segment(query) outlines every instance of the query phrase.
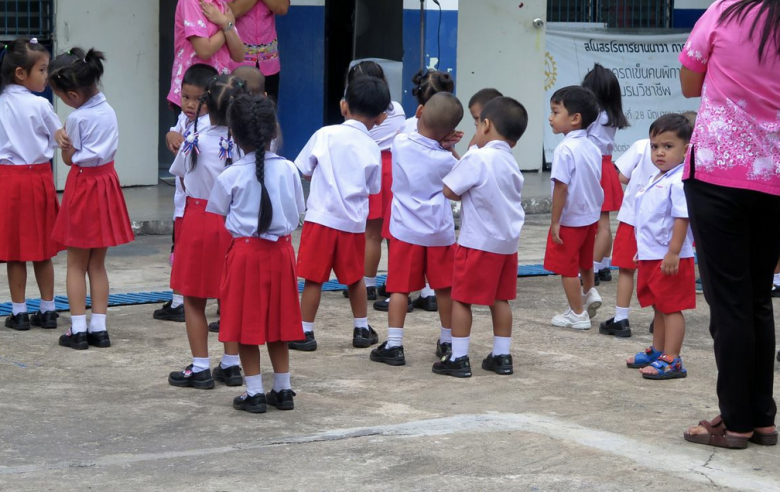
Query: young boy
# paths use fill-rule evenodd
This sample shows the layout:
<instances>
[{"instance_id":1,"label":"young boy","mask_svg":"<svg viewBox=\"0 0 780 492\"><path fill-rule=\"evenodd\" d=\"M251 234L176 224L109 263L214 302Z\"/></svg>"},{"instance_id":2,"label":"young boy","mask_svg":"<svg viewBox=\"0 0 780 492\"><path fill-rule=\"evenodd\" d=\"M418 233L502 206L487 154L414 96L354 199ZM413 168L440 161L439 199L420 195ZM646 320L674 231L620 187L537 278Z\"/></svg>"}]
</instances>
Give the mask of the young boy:
<instances>
[{"instance_id":1,"label":"young boy","mask_svg":"<svg viewBox=\"0 0 780 492\"><path fill-rule=\"evenodd\" d=\"M528 121L527 111L518 101L507 97L499 97L488 103L483 109L477 129L476 148L466 153L450 174L444 178L444 196L450 199L462 201L461 221L462 225L455 256L452 295L452 351L433 365L432 370L435 374L466 378L472 375L468 353L472 321L471 304L490 306L493 324L494 339L493 350L482 362L482 369L505 375L514 373L511 353L512 311L508 301L516 298L519 237L524 220L524 213L521 203L523 177L511 151L525 131Z\"/></svg>"},{"instance_id":2,"label":"young boy","mask_svg":"<svg viewBox=\"0 0 780 492\"><path fill-rule=\"evenodd\" d=\"M463 107L452 93L441 92L434 95L425 105L425 110L417 123L417 132L397 135L392 145L393 167L393 195L389 227L392 245L389 250L387 292L391 293L388 312L388 340L370 353L370 360L391 365L404 365L403 333L409 294L424 287L427 278L437 297L441 324L441 335L435 352L439 358L451 350L451 292L453 271L455 234L451 207L443 192L443 180L458 162L452 153L442 147L440 143L453 135L464 114Z\"/></svg>"},{"instance_id":3,"label":"young boy","mask_svg":"<svg viewBox=\"0 0 780 492\"><path fill-rule=\"evenodd\" d=\"M655 312L654 323L653 346L626 361L629 368L640 368L643 378L658 380L687 377L687 372L680 357L685 330L685 321L682 311L695 308L696 303L693 240L689 223L687 205L682 183L683 163L692 132L692 127L684 115L668 114L656 120L650 127L651 153L653 163L658 171L636 194L636 230L638 270L637 296L642 307L653 306Z\"/></svg>"},{"instance_id":4,"label":"young boy","mask_svg":"<svg viewBox=\"0 0 780 492\"><path fill-rule=\"evenodd\" d=\"M599 111L597 99L591 91L579 86L569 86L555 92L550 100L551 112L549 120L554 134L565 134L565 139L555 148L551 173L552 195L552 217L545 255L544 268L560 275L569 306L565 313L553 317L551 325L584 330L591 328L591 321L602 302L594 286L593 263L593 249L604 193L600 183L601 175L601 152L587 137L586 129L598 117ZM578 272L582 279L582 292L578 276Z\"/></svg>"},{"instance_id":5,"label":"young boy","mask_svg":"<svg viewBox=\"0 0 780 492\"><path fill-rule=\"evenodd\" d=\"M247 65L241 65L233 70L232 74L242 80L247 84L247 88L250 93L254 95L259 95L267 97L265 86L265 77L259 69L255 67Z\"/></svg>"},{"instance_id":6,"label":"young boy","mask_svg":"<svg viewBox=\"0 0 780 492\"><path fill-rule=\"evenodd\" d=\"M185 72L182 83L181 96L181 111L176 125L170 129L166 136L166 143L168 148L172 153L176 154L185 140L191 133L196 118L198 118L198 129L199 133L204 131L210 126L208 110L204 104L198 114L199 102L210 80L218 75L217 70L210 66L202 64L194 64ZM172 301L166 302L161 309L155 310L153 314L154 319L181 322L185 322L183 296L174 290ZM186 203L186 195L178 177L175 181L174 208L174 229L171 242L175 243L177 232L182 220ZM174 247L172 243L170 262L173 263L173 253Z\"/></svg>"},{"instance_id":7,"label":"young boy","mask_svg":"<svg viewBox=\"0 0 780 492\"><path fill-rule=\"evenodd\" d=\"M296 350L313 351L318 346L312 331L321 296L322 283L328 280L332 268L340 283L347 285L354 320L353 347L366 348L378 342L378 335L369 325L367 319L367 295L364 279L365 229L368 212L368 195L378 193L381 186L381 156L379 148L369 134L369 130L383 121L391 101L388 87L382 80L372 77L361 77L349 85L341 109L346 121L340 125L328 126L316 131L294 162L305 178L312 181L298 255L297 274L305 280L301 303L302 317L305 340L290 343L289 348Z\"/></svg>"},{"instance_id":8,"label":"young boy","mask_svg":"<svg viewBox=\"0 0 780 492\"><path fill-rule=\"evenodd\" d=\"M469 110L474 122L475 127L478 127L481 113L485 105L497 97L503 97L502 93L496 89L492 88L485 88L476 92L469 100L468 105ZM469 143L469 148L476 144L476 134Z\"/></svg>"}]
</instances>

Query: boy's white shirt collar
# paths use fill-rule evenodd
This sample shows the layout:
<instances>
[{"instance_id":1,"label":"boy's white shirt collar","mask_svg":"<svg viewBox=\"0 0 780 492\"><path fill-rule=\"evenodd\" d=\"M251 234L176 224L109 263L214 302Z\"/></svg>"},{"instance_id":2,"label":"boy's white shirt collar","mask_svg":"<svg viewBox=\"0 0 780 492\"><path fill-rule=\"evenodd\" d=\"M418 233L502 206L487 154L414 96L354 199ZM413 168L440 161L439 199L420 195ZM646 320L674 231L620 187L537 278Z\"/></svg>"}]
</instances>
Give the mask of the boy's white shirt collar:
<instances>
[{"instance_id":1,"label":"boy's white shirt collar","mask_svg":"<svg viewBox=\"0 0 780 492\"><path fill-rule=\"evenodd\" d=\"M354 119L349 119L344 122L343 125L349 126L359 130L363 132L368 135L369 131L366 125L359 121Z\"/></svg>"}]
</instances>

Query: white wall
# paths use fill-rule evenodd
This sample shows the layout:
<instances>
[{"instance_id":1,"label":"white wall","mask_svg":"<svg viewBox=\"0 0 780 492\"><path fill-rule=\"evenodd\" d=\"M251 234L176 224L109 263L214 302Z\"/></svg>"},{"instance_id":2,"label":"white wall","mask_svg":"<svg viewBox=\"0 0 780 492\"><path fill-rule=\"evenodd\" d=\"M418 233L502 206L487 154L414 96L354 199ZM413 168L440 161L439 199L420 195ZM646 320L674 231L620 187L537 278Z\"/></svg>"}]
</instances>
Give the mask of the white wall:
<instances>
[{"instance_id":1,"label":"white wall","mask_svg":"<svg viewBox=\"0 0 780 492\"><path fill-rule=\"evenodd\" d=\"M103 81L103 91L118 115L120 138L119 149L116 158L117 171L123 186L156 184L158 173L157 147L159 135L158 127L159 33L159 2L155 0L100 1L92 0L56 0L55 55L77 45L85 49L93 47L104 52L107 59ZM57 159L56 178L59 190L63 188L69 169ZM55 108L63 121L70 112L70 108L55 98Z\"/></svg>"}]
</instances>

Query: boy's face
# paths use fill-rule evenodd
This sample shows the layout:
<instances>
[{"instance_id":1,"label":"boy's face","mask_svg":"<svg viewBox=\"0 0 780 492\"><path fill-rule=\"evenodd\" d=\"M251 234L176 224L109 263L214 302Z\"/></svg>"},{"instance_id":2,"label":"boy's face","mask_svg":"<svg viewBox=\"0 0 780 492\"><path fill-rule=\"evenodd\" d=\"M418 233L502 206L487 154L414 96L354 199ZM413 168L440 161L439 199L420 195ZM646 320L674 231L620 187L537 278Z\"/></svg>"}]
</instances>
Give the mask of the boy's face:
<instances>
[{"instance_id":1,"label":"boy's face","mask_svg":"<svg viewBox=\"0 0 780 492\"><path fill-rule=\"evenodd\" d=\"M192 121L197 117L206 114L207 108L205 104L202 105L200 113L198 115L198 110L199 102L205 91L203 88L188 84L183 84L182 88L181 105L183 113L187 116L188 120Z\"/></svg>"},{"instance_id":2,"label":"boy's face","mask_svg":"<svg viewBox=\"0 0 780 492\"><path fill-rule=\"evenodd\" d=\"M548 120L554 134L566 134L578 128L578 125L581 125L581 116L578 112L571 116L564 105L560 103L550 102L551 113Z\"/></svg>"},{"instance_id":3,"label":"boy's face","mask_svg":"<svg viewBox=\"0 0 780 492\"><path fill-rule=\"evenodd\" d=\"M664 173L676 167L683 162L685 155L688 143L679 137L673 132L664 132L650 137L651 145L651 158L654 165L663 173Z\"/></svg>"},{"instance_id":4,"label":"boy's face","mask_svg":"<svg viewBox=\"0 0 780 492\"><path fill-rule=\"evenodd\" d=\"M481 104L476 103L468 108L474 121L475 127L479 127L480 120L480 116L483 108Z\"/></svg>"}]
</instances>

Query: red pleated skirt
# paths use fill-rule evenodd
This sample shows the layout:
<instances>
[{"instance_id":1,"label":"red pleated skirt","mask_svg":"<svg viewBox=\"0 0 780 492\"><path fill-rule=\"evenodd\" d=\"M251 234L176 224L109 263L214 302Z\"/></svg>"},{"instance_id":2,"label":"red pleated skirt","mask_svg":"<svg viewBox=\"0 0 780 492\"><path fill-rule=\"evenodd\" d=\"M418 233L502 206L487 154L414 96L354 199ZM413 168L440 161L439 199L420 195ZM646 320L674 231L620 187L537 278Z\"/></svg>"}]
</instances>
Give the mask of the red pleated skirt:
<instances>
[{"instance_id":1,"label":"red pleated skirt","mask_svg":"<svg viewBox=\"0 0 780 492\"><path fill-rule=\"evenodd\" d=\"M207 200L188 197L184 216L174 246L174 259L170 285L172 289L181 292L183 296L202 298L219 298L225 259L232 237L226 229L224 217L206 211Z\"/></svg>"},{"instance_id":2,"label":"red pleated skirt","mask_svg":"<svg viewBox=\"0 0 780 492\"><path fill-rule=\"evenodd\" d=\"M113 162L96 167L82 167L72 164L66 183L61 209L52 235L53 239L69 247L86 249L112 247L131 242L134 237L123 194Z\"/></svg>"},{"instance_id":3,"label":"red pleated skirt","mask_svg":"<svg viewBox=\"0 0 780 492\"><path fill-rule=\"evenodd\" d=\"M19 261L44 261L52 258L66 248L51 238L58 215L59 207L50 163L29 165L0 165L0 262Z\"/></svg>"},{"instance_id":4,"label":"red pleated skirt","mask_svg":"<svg viewBox=\"0 0 780 492\"><path fill-rule=\"evenodd\" d=\"M624 194L622 186L620 182L617 170L613 164L611 156L602 156L602 172L601 183L604 193L604 200L601 211L608 212L618 211L622 204Z\"/></svg>"},{"instance_id":5,"label":"red pleated skirt","mask_svg":"<svg viewBox=\"0 0 780 492\"><path fill-rule=\"evenodd\" d=\"M261 345L267 343L300 340L304 338L298 292L295 256L289 235L274 242L257 238L234 238L227 256L221 290L221 315L219 341L224 342L236 342L248 345Z\"/></svg>"}]
</instances>

